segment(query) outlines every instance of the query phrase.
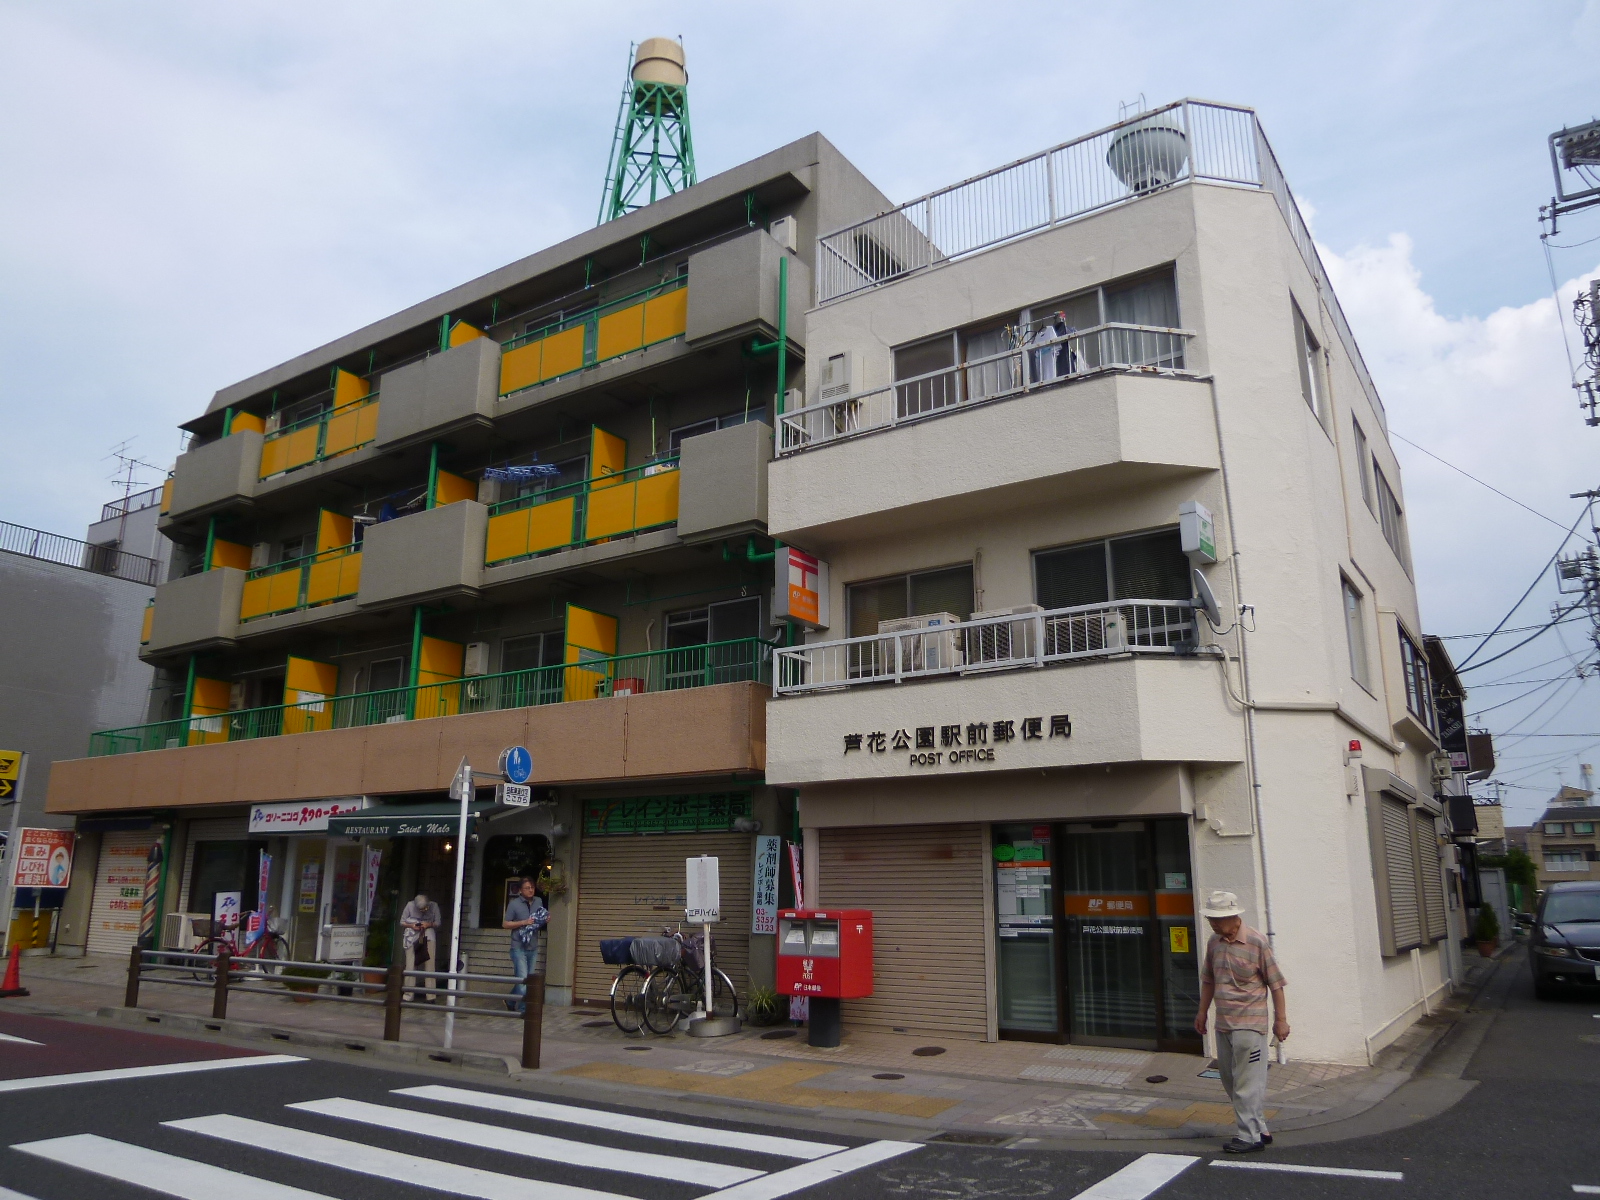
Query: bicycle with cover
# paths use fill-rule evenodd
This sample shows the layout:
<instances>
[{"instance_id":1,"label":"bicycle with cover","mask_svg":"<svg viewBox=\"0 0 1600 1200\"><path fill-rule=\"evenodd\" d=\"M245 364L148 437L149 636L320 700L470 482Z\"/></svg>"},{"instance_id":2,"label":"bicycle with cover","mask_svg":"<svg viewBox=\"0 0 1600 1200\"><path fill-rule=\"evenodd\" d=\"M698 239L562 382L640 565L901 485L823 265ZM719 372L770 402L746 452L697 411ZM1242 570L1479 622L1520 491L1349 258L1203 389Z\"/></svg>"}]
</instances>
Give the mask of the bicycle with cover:
<instances>
[{"instance_id":1,"label":"bicycle with cover","mask_svg":"<svg viewBox=\"0 0 1600 1200\"><path fill-rule=\"evenodd\" d=\"M712 965L712 995L707 1005L705 994L705 939L703 935L686 936L680 930L667 926L662 935L677 951L676 955L669 954L651 971L644 990L643 1018L646 1026L654 1033L664 1035L672 1032L686 1016L704 1010L709 1016L737 1018L739 1014L738 997L731 978Z\"/></svg>"}]
</instances>

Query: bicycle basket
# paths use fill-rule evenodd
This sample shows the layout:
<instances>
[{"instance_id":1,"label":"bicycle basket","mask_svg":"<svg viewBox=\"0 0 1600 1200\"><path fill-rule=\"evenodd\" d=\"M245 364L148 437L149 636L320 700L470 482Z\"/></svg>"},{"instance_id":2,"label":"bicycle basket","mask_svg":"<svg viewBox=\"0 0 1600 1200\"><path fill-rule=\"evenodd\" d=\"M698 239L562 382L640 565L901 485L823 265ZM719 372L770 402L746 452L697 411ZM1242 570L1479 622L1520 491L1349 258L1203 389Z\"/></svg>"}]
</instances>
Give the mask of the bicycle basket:
<instances>
[{"instance_id":1,"label":"bicycle basket","mask_svg":"<svg viewBox=\"0 0 1600 1200\"><path fill-rule=\"evenodd\" d=\"M631 949L632 961L642 967L651 968L659 966L673 969L678 965L680 954L678 943L674 939L663 937L633 938Z\"/></svg>"},{"instance_id":2,"label":"bicycle basket","mask_svg":"<svg viewBox=\"0 0 1600 1200\"><path fill-rule=\"evenodd\" d=\"M635 939L631 937L600 939L600 950L603 963L610 965L626 965L632 962L630 948Z\"/></svg>"},{"instance_id":3,"label":"bicycle basket","mask_svg":"<svg viewBox=\"0 0 1600 1200\"><path fill-rule=\"evenodd\" d=\"M705 963L704 951L705 935L697 934L685 940L683 954L684 960L691 970L697 974L703 971ZM713 938L711 951L715 954Z\"/></svg>"}]
</instances>

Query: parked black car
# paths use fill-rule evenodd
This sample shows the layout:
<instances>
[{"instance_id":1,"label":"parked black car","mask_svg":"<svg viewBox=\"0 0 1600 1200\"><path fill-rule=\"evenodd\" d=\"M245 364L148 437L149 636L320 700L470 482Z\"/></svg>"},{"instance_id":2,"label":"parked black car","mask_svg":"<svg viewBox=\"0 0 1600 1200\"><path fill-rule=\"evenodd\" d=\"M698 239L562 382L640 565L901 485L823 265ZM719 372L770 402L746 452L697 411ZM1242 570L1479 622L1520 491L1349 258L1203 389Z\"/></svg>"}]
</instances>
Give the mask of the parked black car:
<instances>
[{"instance_id":1,"label":"parked black car","mask_svg":"<svg viewBox=\"0 0 1600 1200\"><path fill-rule=\"evenodd\" d=\"M1562 882L1551 884L1543 896L1533 926L1529 954L1535 993L1539 999L1553 999L1561 989L1583 984L1593 986L1600 982L1600 882Z\"/></svg>"}]
</instances>

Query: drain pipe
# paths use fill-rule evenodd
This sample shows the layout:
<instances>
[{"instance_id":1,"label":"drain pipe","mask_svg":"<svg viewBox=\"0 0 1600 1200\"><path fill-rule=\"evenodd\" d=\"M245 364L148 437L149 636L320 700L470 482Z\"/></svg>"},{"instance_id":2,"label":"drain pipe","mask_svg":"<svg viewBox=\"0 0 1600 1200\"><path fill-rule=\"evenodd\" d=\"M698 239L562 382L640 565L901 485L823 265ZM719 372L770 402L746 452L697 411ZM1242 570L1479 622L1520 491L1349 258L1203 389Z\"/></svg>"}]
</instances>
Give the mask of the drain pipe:
<instances>
[{"instance_id":1,"label":"drain pipe","mask_svg":"<svg viewBox=\"0 0 1600 1200\"><path fill-rule=\"evenodd\" d=\"M1246 723L1247 758L1252 816L1256 834L1261 877L1263 914L1269 943L1275 945L1275 931L1262 811L1254 704L1252 697L1247 640L1241 623L1238 630L1242 696ZM1230 550L1229 561L1236 605L1243 593L1235 513L1225 453L1219 402L1213 376L1208 381L1217 436L1225 505L1228 516Z\"/></svg>"}]
</instances>

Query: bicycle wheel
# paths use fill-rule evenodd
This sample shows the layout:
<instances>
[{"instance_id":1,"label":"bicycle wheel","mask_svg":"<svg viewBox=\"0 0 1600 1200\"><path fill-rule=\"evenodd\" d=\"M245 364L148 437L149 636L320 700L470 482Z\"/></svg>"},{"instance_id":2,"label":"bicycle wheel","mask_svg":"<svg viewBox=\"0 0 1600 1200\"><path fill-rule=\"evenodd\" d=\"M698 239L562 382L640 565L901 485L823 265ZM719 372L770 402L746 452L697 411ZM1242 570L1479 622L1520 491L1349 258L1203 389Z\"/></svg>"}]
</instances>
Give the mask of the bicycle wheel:
<instances>
[{"instance_id":1,"label":"bicycle wheel","mask_svg":"<svg viewBox=\"0 0 1600 1200\"><path fill-rule=\"evenodd\" d=\"M739 1017L739 1010L737 993L730 978L722 971L713 965L713 993L711 1009L709 1015L717 1017Z\"/></svg>"},{"instance_id":2,"label":"bicycle wheel","mask_svg":"<svg viewBox=\"0 0 1600 1200\"><path fill-rule=\"evenodd\" d=\"M683 1016L685 993L677 973L666 968L658 967L651 974L645 988L645 1003L643 1013L645 1023L652 1032L661 1035L672 1033Z\"/></svg>"},{"instance_id":3,"label":"bicycle wheel","mask_svg":"<svg viewBox=\"0 0 1600 1200\"><path fill-rule=\"evenodd\" d=\"M649 974L642 968L636 965L626 965L620 969L610 989L611 1013L615 1025L626 1034L637 1034L643 1025L649 978Z\"/></svg>"},{"instance_id":4,"label":"bicycle wheel","mask_svg":"<svg viewBox=\"0 0 1600 1200\"><path fill-rule=\"evenodd\" d=\"M257 964L256 968L261 974L275 976L283 970L278 961L288 957L284 952L284 944L281 935L269 931L260 938L257 946L253 948L253 956L265 961Z\"/></svg>"}]
</instances>

